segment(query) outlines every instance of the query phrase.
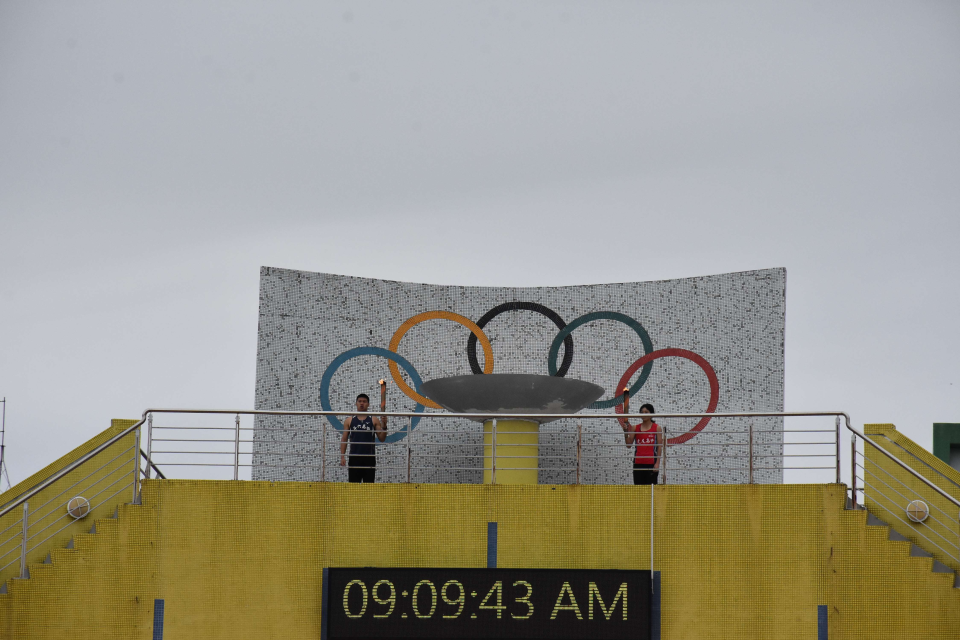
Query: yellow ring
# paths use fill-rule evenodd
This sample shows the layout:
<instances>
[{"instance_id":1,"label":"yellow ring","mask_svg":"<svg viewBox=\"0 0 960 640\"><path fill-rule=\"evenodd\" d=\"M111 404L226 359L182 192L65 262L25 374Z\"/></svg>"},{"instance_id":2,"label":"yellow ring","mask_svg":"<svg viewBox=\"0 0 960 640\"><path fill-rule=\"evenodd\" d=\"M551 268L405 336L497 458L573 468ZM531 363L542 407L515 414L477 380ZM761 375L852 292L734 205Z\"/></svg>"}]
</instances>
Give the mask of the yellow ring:
<instances>
[{"instance_id":1,"label":"yellow ring","mask_svg":"<svg viewBox=\"0 0 960 640\"><path fill-rule=\"evenodd\" d=\"M478 339L483 349L485 358L484 374L492 373L494 364L492 347L489 340L480 327L464 316L446 311L439 310L420 313L406 320L398 329L393 336L389 344L389 350L398 354L398 347L403 337L413 326L427 320L436 319L442 319L454 321L469 329ZM419 403L432 408L442 409L441 406L410 388L403 379L395 362L389 361L388 365L392 377L398 387L405 395Z\"/></svg>"}]
</instances>

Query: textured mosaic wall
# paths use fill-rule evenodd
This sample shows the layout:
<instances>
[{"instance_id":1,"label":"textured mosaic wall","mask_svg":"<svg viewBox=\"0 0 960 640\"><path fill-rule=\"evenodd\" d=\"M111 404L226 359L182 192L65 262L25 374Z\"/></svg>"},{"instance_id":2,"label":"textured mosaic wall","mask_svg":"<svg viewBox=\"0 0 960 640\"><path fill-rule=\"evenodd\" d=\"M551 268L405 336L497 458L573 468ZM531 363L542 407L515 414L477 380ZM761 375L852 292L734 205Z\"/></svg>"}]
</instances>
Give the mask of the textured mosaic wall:
<instances>
[{"instance_id":1,"label":"textured mosaic wall","mask_svg":"<svg viewBox=\"0 0 960 640\"><path fill-rule=\"evenodd\" d=\"M603 399L585 413L611 413L619 401L612 393L631 368L632 408L651 401L659 412L754 411L782 411L785 269L774 269L665 281L562 287L517 288L445 286L387 281L263 267L261 275L256 404L257 409L350 409L360 391L376 399L378 379L389 380L389 410L437 412L414 399L419 381L474 372L558 374L595 383L608 390ZM394 432L378 450L378 481L406 481L408 447L412 455L411 481L477 483L482 480L482 426L473 422L418 419L392 422ZM265 418L256 422L253 478L289 480L346 480L346 471L338 465L339 421L324 424L320 418ZM678 446L671 449L664 474L670 483L737 483L747 481L746 419L661 420ZM584 421L581 482L609 484L631 483L631 455L616 421ZM573 483L576 476L576 419L545 424L540 431L540 483ZM756 482L782 482L782 436L779 419L754 420ZM489 338L490 353L472 334ZM397 377L409 387L409 394L402 393Z\"/></svg>"}]
</instances>

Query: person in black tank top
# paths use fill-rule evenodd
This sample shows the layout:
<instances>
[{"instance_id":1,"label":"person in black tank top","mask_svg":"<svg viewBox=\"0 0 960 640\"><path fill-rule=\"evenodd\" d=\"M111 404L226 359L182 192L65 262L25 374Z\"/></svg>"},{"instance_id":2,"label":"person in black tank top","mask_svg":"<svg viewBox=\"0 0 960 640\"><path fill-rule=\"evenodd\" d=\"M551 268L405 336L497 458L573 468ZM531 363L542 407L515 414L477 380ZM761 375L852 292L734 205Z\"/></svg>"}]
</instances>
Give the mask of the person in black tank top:
<instances>
[{"instance_id":1,"label":"person in black tank top","mask_svg":"<svg viewBox=\"0 0 960 640\"><path fill-rule=\"evenodd\" d=\"M365 413L369 407L369 397L361 392L356 399L357 415L344 420L344 428L340 443L341 459L340 465L348 467L348 480L352 483L375 483L376 461L376 440L384 442L387 432L387 417L373 418ZM386 384L384 380L380 380L381 399L380 410L385 412Z\"/></svg>"}]
</instances>

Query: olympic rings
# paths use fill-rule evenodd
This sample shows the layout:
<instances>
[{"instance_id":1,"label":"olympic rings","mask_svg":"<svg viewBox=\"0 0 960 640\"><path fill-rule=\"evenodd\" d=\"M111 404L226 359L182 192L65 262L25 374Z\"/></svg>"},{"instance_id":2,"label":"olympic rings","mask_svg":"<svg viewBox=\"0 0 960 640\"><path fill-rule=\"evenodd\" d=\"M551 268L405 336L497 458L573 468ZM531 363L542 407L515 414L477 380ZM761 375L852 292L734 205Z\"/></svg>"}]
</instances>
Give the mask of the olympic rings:
<instances>
[{"instance_id":1,"label":"olympic rings","mask_svg":"<svg viewBox=\"0 0 960 640\"><path fill-rule=\"evenodd\" d=\"M545 306L535 302L514 301L501 304L493 308L486 313L477 321L476 326L481 330L492 320L497 316L507 311L520 310L533 311L548 317L561 331L567 325L557 313ZM564 358L558 371L550 374L559 377L564 377L573 361L573 338L568 334L563 340L565 348ZM477 335L471 334L468 339L467 352L469 363L473 374L489 373L489 371L481 371L477 358L476 348L477 342Z\"/></svg>"},{"instance_id":2,"label":"olympic rings","mask_svg":"<svg viewBox=\"0 0 960 640\"><path fill-rule=\"evenodd\" d=\"M320 390L320 396L321 406L324 411L332 411L329 396L329 390L331 379L338 368L349 360L362 355L374 355L386 358L392 362L398 362L410 376L419 390L422 380L414 368L407 360L395 353L379 347L358 347L346 351L337 356L326 369L321 379ZM392 443L400 440L406 436L406 430L388 435L385 442ZM337 416L327 416L328 420L338 431L342 431L344 426ZM420 417L413 417L410 423L411 432L420 421ZM414 410L417 413L423 413L425 407L421 404L417 404Z\"/></svg>"},{"instance_id":3,"label":"olympic rings","mask_svg":"<svg viewBox=\"0 0 960 640\"><path fill-rule=\"evenodd\" d=\"M634 372L642 366L646 366L654 360L665 357L675 356L688 359L699 365L706 374L710 385L710 399L705 413L713 413L718 405L719 395L719 383L715 372L711 365L701 356L691 351L675 348L668 348L651 352L640 358L630 365L618 383L618 389L622 389L629 381ZM667 439L667 444L681 444L689 440L699 433L712 418L708 416L703 418L689 431L679 436ZM614 410L618 413L623 413L623 406L621 402ZM626 422L625 418L619 420Z\"/></svg>"},{"instance_id":4,"label":"olympic rings","mask_svg":"<svg viewBox=\"0 0 960 640\"><path fill-rule=\"evenodd\" d=\"M622 313L605 311L584 314L571 322L559 332L552 342L548 355L548 370L551 375L559 375L555 363L559 350L560 342L564 340L578 327L586 323L603 319L619 321L630 327L638 334L644 347L645 357L649 356L654 351L652 342L645 328L636 320ZM613 398L595 402L589 407L596 409L606 408L623 403L623 383L616 388L622 393ZM652 369L652 361L647 361L637 381L630 389L630 394L634 395L643 385L649 376ZM568 347L567 352L573 353Z\"/></svg>"},{"instance_id":5,"label":"olympic rings","mask_svg":"<svg viewBox=\"0 0 960 640\"><path fill-rule=\"evenodd\" d=\"M494 364L493 350L488 338L477 324L464 316L448 311L437 310L424 312L411 317L400 326L391 339L389 346L390 352L396 353L402 338L409 329L423 321L433 319L444 319L454 321L468 328L473 336L479 338L485 354L485 366L482 373L492 373ZM393 379L401 391L410 398L431 408L442 409L441 406L410 388L403 379L395 361L391 360L389 367Z\"/></svg>"}]
</instances>

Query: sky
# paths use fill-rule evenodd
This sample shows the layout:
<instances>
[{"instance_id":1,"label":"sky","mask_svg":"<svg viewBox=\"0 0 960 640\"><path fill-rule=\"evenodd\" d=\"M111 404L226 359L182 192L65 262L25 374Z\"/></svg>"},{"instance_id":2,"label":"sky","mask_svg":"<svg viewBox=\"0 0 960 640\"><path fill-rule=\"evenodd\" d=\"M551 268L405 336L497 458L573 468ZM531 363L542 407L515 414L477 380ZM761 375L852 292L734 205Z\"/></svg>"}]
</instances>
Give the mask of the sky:
<instances>
[{"instance_id":1,"label":"sky","mask_svg":"<svg viewBox=\"0 0 960 640\"><path fill-rule=\"evenodd\" d=\"M960 250L960 4L953 2L212 2L42 2L6 0L0 4L0 395L8 398L6 452L10 479L14 484L106 428L112 418L138 418L147 406L253 408L259 273L261 265L415 282L500 286L567 285L668 279L776 267L787 268L785 409L848 411L856 425L887 421L929 449L932 422L960 422Z\"/></svg>"}]
</instances>

